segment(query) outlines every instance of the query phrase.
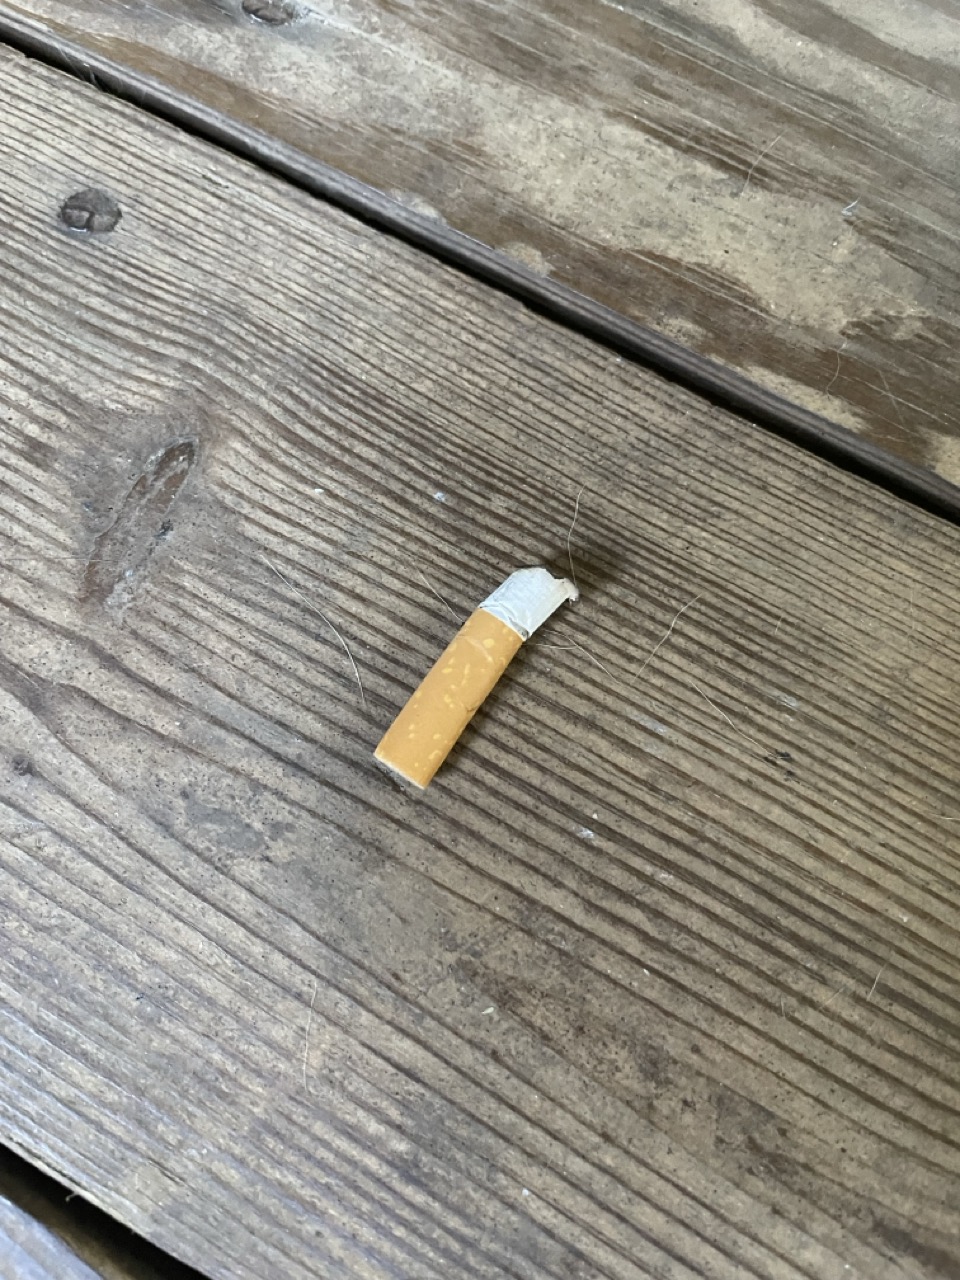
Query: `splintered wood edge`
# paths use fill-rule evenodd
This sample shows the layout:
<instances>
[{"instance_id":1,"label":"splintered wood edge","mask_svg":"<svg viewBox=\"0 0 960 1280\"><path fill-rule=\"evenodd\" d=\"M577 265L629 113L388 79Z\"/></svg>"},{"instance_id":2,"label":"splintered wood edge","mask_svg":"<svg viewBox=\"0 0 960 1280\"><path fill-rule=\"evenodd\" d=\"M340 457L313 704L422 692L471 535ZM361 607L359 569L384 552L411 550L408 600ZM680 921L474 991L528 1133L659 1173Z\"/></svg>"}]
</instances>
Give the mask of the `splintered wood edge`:
<instances>
[{"instance_id":1,"label":"splintered wood edge","mask_svg":"<svg viewBox=\"0 0 960 1280\"><path fill-rule=\"evenodd\" d=\"M960 489L935 472L901 459L836 423L766 389L751 380L563 284L558 284L444 223L415 212L380 191L272 136L243 124L158 81L108 59L0 6L0 39L10 47L100 89L259 166L299 188L338 207L542 311L551 318L644 364L776 435L798 444L817 456L874 483L930 513L960 525Z\"/></svg>"}]
</instances>

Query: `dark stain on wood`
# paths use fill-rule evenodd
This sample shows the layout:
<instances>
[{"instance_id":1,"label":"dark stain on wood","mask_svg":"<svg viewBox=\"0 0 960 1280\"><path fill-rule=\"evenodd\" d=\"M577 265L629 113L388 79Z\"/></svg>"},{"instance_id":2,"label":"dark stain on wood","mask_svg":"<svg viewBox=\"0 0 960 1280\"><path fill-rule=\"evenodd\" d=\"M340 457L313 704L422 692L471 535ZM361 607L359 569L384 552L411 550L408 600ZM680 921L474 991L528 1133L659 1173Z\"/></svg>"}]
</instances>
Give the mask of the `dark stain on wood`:
<instances>
[{"instance_id":1,"label":"dark stain on wood","mask_svg":"<svg viewBox=\"0 0 960 1280\"><path fill-rule=\"evenodd\" d=\"M282 26L295 22L303 17L306 11L303 6L291 0L242 0L241 9L245 15L268 26Z\"/></svg>"},{"instance_id":2,"label":"dark stain on wood","mask_svg":"<svg viewBox=\"0 0 960 1280\"><path fill-rule=\"evenodd\" d=\"M197 456L197 442L192 439L181 439L166 446L151 457L119 505L119 511L110 526L97 538L85 572L80 592L80 601L114 605L125 604L158 544L169 536L173 529L171 516L182 487L194 466Z\"/></svg>"},{"instance_id":3,"label":"dark stain on wood","mask_svg":"<svg viewBox=\"0 0 960 1280\"><path fill-rule=\"evenodd\" d=\"M85 188L67 198L60 207L59 217L64 226L73 231L92 234L104 234L113 231L120 221L122 214L119 204L109 193L97 188Z\"/></svg>"}]
</instances>

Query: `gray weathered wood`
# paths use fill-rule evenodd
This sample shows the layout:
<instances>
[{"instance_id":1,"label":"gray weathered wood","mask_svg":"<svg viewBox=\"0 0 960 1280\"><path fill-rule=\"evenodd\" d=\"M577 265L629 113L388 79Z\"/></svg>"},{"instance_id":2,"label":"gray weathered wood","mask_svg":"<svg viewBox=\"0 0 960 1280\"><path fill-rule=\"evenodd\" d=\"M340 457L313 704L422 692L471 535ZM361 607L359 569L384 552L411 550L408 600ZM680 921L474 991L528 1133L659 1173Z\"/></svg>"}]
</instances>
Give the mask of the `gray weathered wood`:
<instances>
[{"instance_id":1,"label":"gray weathered wood","mask_svg":"<svg viewBox=\"0 0 960 1280\"><path fill-rule=\"evenodd\" d=\"M286 141L513 257L862 434L899 456L960 481L959 222L956 197L956 139L960 131L960 19L951 5L883 0L665 0L655 5L614 5L595 0L379 0L314 0L303 4L263 3L265 16L303 15L293 23L257 21L235 0L23 0L5 6Z\"/></svg>"},{"instance_id":2,"label":"gray weathered wood","mask_svg":"<svg viewBox=\"0 0 960 1280\"><path fill-rule=\"evenodd\" d=\"M0 1124L26 1152L122 1220L215 1277L744 1277L895 1280L955 1276L960 1260L958 721L960 531L814 459L244 164L50 70L4 54L0 380ZM373 766L376 739L455 625L433 590L463 611L518 563L566 565L569 522L583 488L571 549L584 600L524 653L425 798L407 797ZM62 201L92 186L118 202L114 231L88 237L58 222ZM341 649L308 601L344 633L363 675L365 706ZM304 594L289 591L262 560L264 553Z\"/></svg>"},{"instance_id":3,"label":"gray weathered wood","mask_svg":"<svg viewBox=\"0 0 960 1280\"><path fill-rule=\"evenodd\" d=\"M0 1148L0 1277L4 1280L199 1280L197 1273L173 1261L89 1205L6 1150Z\"/></svg>"},{"instance_id":4,"label":"gray weathered wood","mask_svg":"<svg viewBox=\"0 0 960 1280\"><path fill-rule=\"evenodd\" d=\"M0 1275L6 1280L99 1280L98 1274L55 1234L0 1193Z\"/></svg>"}]
</instances>

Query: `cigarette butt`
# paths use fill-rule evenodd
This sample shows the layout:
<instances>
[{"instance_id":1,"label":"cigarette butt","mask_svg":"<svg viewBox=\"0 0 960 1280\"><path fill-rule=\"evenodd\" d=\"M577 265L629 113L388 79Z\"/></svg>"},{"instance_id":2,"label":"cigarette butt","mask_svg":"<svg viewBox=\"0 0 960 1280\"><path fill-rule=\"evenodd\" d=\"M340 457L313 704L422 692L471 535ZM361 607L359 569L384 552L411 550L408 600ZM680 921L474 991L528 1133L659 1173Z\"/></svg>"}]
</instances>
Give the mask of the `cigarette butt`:
<instances>
[{"instance_id":1,"label":"cigarette butt","mask_svg":"<svg viewBox=\"0 0 960 1280\"><path fill-rule=\"evenodd\" d=\"M474 611L420 684L380 742L375 755L389 770L421 789L427 786L522 644L564 601L577 599L577 588L569 581L553 577L545 568L530 568L516 571Z\"/></svg>"}]
</instances>

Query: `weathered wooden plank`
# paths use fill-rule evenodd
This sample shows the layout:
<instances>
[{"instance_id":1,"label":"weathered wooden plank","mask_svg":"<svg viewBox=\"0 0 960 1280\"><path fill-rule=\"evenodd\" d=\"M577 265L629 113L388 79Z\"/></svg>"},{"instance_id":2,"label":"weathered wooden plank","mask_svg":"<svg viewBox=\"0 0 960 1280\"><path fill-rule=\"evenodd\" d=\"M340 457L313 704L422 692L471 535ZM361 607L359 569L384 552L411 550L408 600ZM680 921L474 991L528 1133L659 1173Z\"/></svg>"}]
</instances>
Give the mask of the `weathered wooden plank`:
<instances>
[{"instance_id":1,"label":"weathered wooden plank","mask_svg":"<svg viewBox=\"0 0 960 1280\"><path fill-rule=\"evenodd\" d=\"M0 1275L5 1280L199 1280L198 1274L155 1249L77 1197L67 1195L64 1189L6 1150L0 1149Z\"/></svg>"},{"instance_id":2,"label":"weathered wooden plank","mask_svg":"<svg viewBox=\"0 0 960 1280\"><path fill-rule=\"evenodd\" d=\"M514 0L492 7L483 0L312 0L309 4L264 0L254 11L281 21L260 21L238 0L21 0L6 6L272 134L625 314L954 482L960 480L958 314L960 267L954 140L960 130L960 18L935 0L904 6L897 0L665 0L655 5L615 5L593 0Z\"/></svg>"},{"instance_id":3,"label":"weathered wooden plank","mask_svg":"<svg viewBox=\"0 0 960 1280\"><path fill-rule=\"evenodd\" d=\"M19 1146L138 1231L215 1276L617 1277L948 1278L960 1263L957 779L960 531L762 432L257 170L50 70L3 55L5 253L0 258L3 562L0 639L0 1121ZM570 543L584 600L525 654L425 798L406 797L372 763L376 739L453 626L433 589L462 611L518 563L566 564L569 523L581 486L580 518ZM62 201L90 185L107 192L123 214L112 231L88 238L57 221ZM364 677L365 703L327 626L270 572L264 553L343 631Z\"/></svg>"},{"instance_id":4,"label":"weathered wooden plank","mask_svg":"<svg viewBox=\"0 0 960 1280\"><path fill-rule=\"evenodd\" d=\"M0 1194L0 1274L7 1280L98 1280L97 1273L59 1238L11 1201Z\"/></svg>"}]
</instances>

